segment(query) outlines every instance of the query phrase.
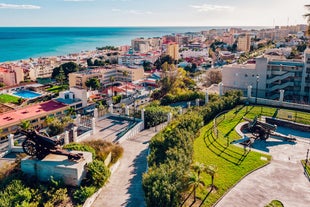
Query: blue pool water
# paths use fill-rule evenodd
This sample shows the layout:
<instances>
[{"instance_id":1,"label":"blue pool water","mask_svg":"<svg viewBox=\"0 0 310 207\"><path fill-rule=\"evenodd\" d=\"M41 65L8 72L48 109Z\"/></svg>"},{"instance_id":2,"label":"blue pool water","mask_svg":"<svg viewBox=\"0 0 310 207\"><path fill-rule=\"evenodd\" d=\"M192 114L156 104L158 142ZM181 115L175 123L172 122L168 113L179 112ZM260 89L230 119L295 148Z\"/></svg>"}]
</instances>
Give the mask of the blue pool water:
<instances>
[{"instance_id":1,"label":"blue pool water","mask_svg":"<svg viewBox=\"0 0 310 207\"><path fill-rule=\"evenodd\" d=\"M34 92L26 90L23 90L13 93L15 96L18 96L22 98L28 99L35 98L41 96L41 94Z\"/></svg>"},{"instance_id":2,"label":"blue pool water","mask_svg":"<svg viewBox=\"0 0 310 207\"><path fill-rule=\"evenodd\" d=\"M288 135L290 135L288 134L295 136L306 138L310 138L310 132L306 132L292 129L286 127L278 126L277 125L277 130L275 131L283 134Z\"/></svg>"}]
</instances>

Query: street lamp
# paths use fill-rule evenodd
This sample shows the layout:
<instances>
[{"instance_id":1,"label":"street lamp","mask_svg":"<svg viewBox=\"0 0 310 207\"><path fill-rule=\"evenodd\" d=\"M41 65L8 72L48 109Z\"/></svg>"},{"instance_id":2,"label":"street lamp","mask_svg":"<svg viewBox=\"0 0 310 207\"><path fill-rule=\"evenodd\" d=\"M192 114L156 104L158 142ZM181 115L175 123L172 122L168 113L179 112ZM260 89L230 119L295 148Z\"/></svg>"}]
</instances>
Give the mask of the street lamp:
<instances>
[{"instance_id":1,"label":"street lamp","mask_svg":"<svg viewBox=\"0 0 310 207\"><path fill-rule=\"evenodd\" d=\"M258 88L259 76L257 73L256 78L256 93L255 104L257 104L258 90Z\"/></svg>"}]
</instances>

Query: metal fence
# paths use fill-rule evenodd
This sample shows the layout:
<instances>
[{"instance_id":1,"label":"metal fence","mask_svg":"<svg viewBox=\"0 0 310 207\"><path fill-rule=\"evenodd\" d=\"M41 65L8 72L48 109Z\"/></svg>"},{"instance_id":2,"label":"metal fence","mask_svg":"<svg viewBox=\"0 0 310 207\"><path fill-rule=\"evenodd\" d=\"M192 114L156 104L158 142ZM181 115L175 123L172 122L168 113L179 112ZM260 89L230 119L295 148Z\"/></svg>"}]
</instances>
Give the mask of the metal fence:
<instances>
[{"instance_id":1,"label":"metal fence","mask_svg":"<svg viewBox=\"0 0 310 207\"><path fill-rule=\"evenodd\" d=\"M302 93L297 91L298 92L292 91L285 91L284 94L284 101L294 103L310 105L310 92L306 92ZM257 90L254 88L252 88L251 93L251 97L255 97L273 100L279 100L280 96L280 90L276 90L272 91L266 89L266 90L259 89ZM242 91L243 96L246 97L247 97L247 88L240 88L223 86L223 91L226 92L230 90L238 90Z\"/></svg>"}]
</instances>

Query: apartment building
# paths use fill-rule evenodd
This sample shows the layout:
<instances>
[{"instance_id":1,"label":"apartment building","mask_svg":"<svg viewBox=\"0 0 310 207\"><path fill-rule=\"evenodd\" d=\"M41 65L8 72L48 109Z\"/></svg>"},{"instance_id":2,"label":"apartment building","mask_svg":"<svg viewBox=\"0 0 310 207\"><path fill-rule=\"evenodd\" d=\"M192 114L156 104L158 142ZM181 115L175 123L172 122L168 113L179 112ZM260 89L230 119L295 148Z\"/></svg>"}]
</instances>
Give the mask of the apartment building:
<instances>
[{"instance_id":1,"label":"apartment building","mask_svg":"<svg viewBox=\"0 0 310 207\"><path fill-rule=\"evenodd\" d=\"M18 66L13 65L9 65L6 67L0 67L0 82L4 83L7 86L12 86L17 85L21 82L24 81L24 72L22 68Z\"/></svg>"},{"instance_id":2,"label":"apartment building","mask_svg":"<svg viewBox=\"0 0 310 207\"><path fill-rule=\"evenodd\" d=\"M222 81L225 87L246 90L250 84L255 92L256 90L256 85L258 90L258 97L261 97L271 99L279 99L279 90L284 90L285 100L297 102L310 103L310 50L306 49L303 60L292 60L271 56L256 58L255 63L251 64L235 64L224 66L222 72Z\"/></svg>"},{"instance_id":3,"label":"apartment building","mask_svg":"<svg viewBox=\"0 0 310 207\"><path fill-rule=\"evenodd\" d=\"M172 57L172 59L177 60L178 60L180 56L179 53L179 45L177 43L173 42L174 43L168 43L167 48L166 54Z\"/></svg>"},{"instance_id":4,"label":"apartment building","mask_svg":"<svg viewBox=\"0 0 310 207\"><path fill-rule=\"evenodd\" d=\"M246 34L245 36L239 36L238 41L238 50L247 52L250 51L251 41L250 35Z\"/></svg>"},{"instance_id":5,"label":"apartment building","mask_svg":"<svg viewBox=\"0 0 310 207\"><path fill-rule=\"evenodd\" d=\"M74 73L70 73L69 76L69 84L70 88L74 88L74 87L87 89L86 85L85 84L88 79L93 78L98 78L102 84L106 85L111 83L110 78L112 77L117 81L133 82L144 78L144 71L143 67L132 67L118 66L112 65L114 66L107 67L103 67L81 71ZM123 76L125 71L127 72L127 76Z\"/></svg>"}]
</instances>

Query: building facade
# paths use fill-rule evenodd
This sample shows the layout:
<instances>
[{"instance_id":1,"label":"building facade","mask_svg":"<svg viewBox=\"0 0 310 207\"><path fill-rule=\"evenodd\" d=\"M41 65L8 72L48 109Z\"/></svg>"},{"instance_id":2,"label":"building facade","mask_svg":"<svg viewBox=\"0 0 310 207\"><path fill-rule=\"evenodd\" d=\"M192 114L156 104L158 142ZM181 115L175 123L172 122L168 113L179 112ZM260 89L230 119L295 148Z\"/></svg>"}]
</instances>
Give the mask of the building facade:
<instances>
[{"instance_id":1,"label":"building facade","mask_svg":"<svg viewBox=\"0 0 310 207\"><path fill-rule=\"evenodd\" d=\"M232 88L246 90L248 86L252 86L254 94L252 95L256 96L256 91L258 97L273 99L279 99L279 90L285 90L284 96L285 100L302 103L310 103L310 50L306 49L303 60L295 60L283 59L272 57L261 57L256 59L254 64L235 64L224 66L222 72L222 77L223 85L227 88Z\"/></svg>"},{"instance_id":2,"label":"building facade","mask_svg":"<svg viewBox=\"0 0 310 207\"><path fill-rule=\"evenodd\" d=\"M173 58L171 59L178 60L180 56L179 53L179 45L176 43L169 43L167 46L167 52L166 50L167 55L171 56Z\"/></svg>"},{"instance_id":3,"label":"building facade","mask_svg":"<svg viewBox=\"0 0 310 207\"><path fill-rule=\"evenodd\" d=\"M114 66L110 67L102 67L94 69L90 69L85 71L81 71L69 74L69 84L70 88L75 88L73 87L87 89L87 87L85 84L88 79L93 78L98 78L103 85L111 84L111 77L113 77L115 81L132 82L139 80L144 78L144 71L143 67L133 67L117 66Z\"/></svg>"},{"instance_id":4,"label":"building facade","mask_svg":"<svg viewBox=\"0 0 310 207\"><path fill-rule=\"evenodd\" d=\"M239 36L238 41L238 50L247 52L250 51L251 41L251 39L249 35L247 34L244 36Z\"/></svg>"}]
</instances>

